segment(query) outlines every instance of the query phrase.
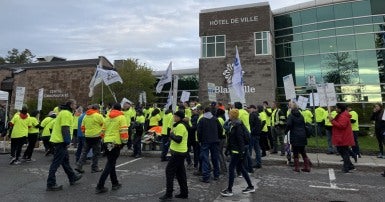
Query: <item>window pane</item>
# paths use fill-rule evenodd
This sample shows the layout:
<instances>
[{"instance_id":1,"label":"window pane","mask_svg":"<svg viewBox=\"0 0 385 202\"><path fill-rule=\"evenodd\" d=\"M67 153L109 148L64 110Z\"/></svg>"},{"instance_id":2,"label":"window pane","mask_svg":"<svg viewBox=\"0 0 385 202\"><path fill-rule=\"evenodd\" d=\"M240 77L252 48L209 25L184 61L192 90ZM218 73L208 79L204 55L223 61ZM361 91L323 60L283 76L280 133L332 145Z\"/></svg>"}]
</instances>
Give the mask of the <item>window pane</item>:
<instances>
[{"instance_id":1,"label":"window pane","mask_svg":"<svg viewBox=\"0 0 385 202\"><path fill-rule=\"evenodd\" d=\"M352 26L353 24L353 20L351 19L347 19L345 20L339 20L335 22L335 26L337 27Z\"/></svg>"},{"instance_id":2,"label":"window pane","mask_svg":"<svg viewBox=\"0 0 385 202\"><path fill-rule=\"evenodd\" d=\"M301 19L300 12L297 12L289 14L291 19L291 23L292 21L291 25L294 26L301 25Z\"/></svg>"},{"instance_id":3,"label":"window pane","mask_svg":"<svg viewBox=\"0 0 385 202\"><path fill-rule=\"evenodd\" d=\"M302 34L294 34L293 37L294 42L295 41L302 40L303 38L302 39Z\"/></svg>"},{"instance_id":4,"label":"window pane","mask_svg":"<svg viewBox=\"0 0 385 202\"><path fill-rule=\"evenodd\" d=\"M303 24L313 23L317 21L316 13L316 9L309 9L307 10L301 11L301 15L302 23Z\"/></svg>"},{"instance_id":5,"label":"window pane","mask_svg":"<svg viewBox=\"0 0 385 202\"><path fill-rule=\"evenodd\" d=\"M356 35L356 46L357 50L364 49L375 49L374 38L373 34L365 34L363 35Z\"/></svg>"},{"instance_id":6,"label":"window pane","mask_svg":"<svg viewBox=\"0 0 385 202\"><path fill-rule=\"evenodd\" d=\"M334 28L335 27L334 22L333 20L332 22L330 22L318 23L317 28L319 29L323 29Z\"/></svg>"},{"instance_id":7,"label":"window pane","mask_svg":"<svg viewBox=\"0 0 385 202\"><path fill-rule=\"evenodd\" d=\"M279 44L281 45L277 45L275 46L276 58L280 58L284 56L284 52L282 51L284 51L283 46L283 44Z\"/></svg>"},{"instance_id":8,"label":"window pane","mask_svg":"<svg viewBox=\"0 0 385 202\"><path fill-rule=\"evenodd\" d=\"M354 2L352 3L353 17L363 16L370 15L371 15L371 9L370 2L369 0L366 0L362 1Z\"/></svg>"},{"instance_id":9,"label":"window pane","mask_svg":"<svg viewBox=\"0 0 385 202\"><path fill-rule=\"evenodd\" d=\"M209 36L211 37L207 37L207 43L215 43L215 37L213 36Z\"/></svg>"},{"instance_id":10,"label":"window pane","mask_svg":"<svg viewBox=\"0 0 385 202\"><path fill-rule=\"evenodd\" d=\"M354 23L355 25L366 24L371 24L372 22L372 17L363 17L365 18L360 18L354 19Z\"/></svg>"},{"instance_id":11,"label":"window pane","mask_svg":"<svg viewBox=\"0 0 385 202\"><path fill-rule=\"evenodd\" d=\"M338 4L334 5L334 10L335 18L338 19L344 18L348 18L352 17L352 10L351 3L341 3L343 4Z\"/></svg>"},{"instance_id":12,"label":"window pane","mask_svg":"<svg viewBox=\"0 0 385 202\"><path fill-rule=\"evenodd\" d=\"M378 73L379 75L377 63L376 51L358 51L357 54L359 70L360 78L361 82L368 84L373 83L379 83L379 80Z\"/></svg>"},{"instance_id":13,"label":"window pane","mask_svg":"<svg viewBox=\"0 0 385 202\"><path fill-rule=\"evenodd\" d=\"M262 54L267 54L268 53L267 51L268 47L267 44L267 40L263 40L262 43L263 47L262 52Z\"/></svg>"},{"instance_id":14,"label":"window pane","mask_svg":"<svg viewBox=\"0 0 385 202\"><path fill-rule=\"evenodd\" d=\"M333 6L323 6L325 7L321 7L317 8L317 15L318 21L323 21L330 20L334 19L334 15Z\"/></svg>"},{"instance_id":15,"label":"window pane","mask_svg":"<svg viewBox=\"0 0 385 202\"><path fill-rule=\"evenodd\" d=\"M373 32L373 25L364 25L362 26L356 26L354 27L355 33L362 33Z\"/></svg>"},{"instance_id":16,"label":"window pane","mask_svg":"<svg viewBox=\"0 0 385 202\"><path fill-rule=\"evenodd\" d=\"M207 44L207 57L215 57L215 44Z\"/></svg>"},{"instance_id":17,"label":"window pane","mask_svg":"<svg viewBox=\"0 0 385 202\"><path fill-rule=\"evenodd\" d=\"M320 49L320 53L332 52L336 52L337 51L336 42L336 38L334 37L330 38L323 38L319 39Z\"/></svg>"},{"instance_id":18,"label":"window pane","mask_svg":"<svg viewBox=\"0 0 385 202\"><path fill-rule=\"evenodd\" d=\"M202 37L202 43L206 43L207 39L207 37Z\"/></svg>"},{"instance_id":19,"label":"window pane","mask_svg":"<svg viewBox=\"0 0 385 202\"><path fill-rule=\"evenodd\" d=\"M314 40L303 41L303 46L305 56L307 54L312 54L319 53L319 50L318 39Z\"/></svg>"},{"instance_id":20,"label":"window pane","mask_svg":"<svg viewBox=\"0 0 385 202\"><path fill-rule=\"evenodd\" d=\"M293 56L298 56L303 55L303 50L302 43L304 42L299 41L301 42L292 42L291 45L292 49L291 51Z\"/></svg>"},{"instance_id":21,"label":"window pane","mask_svg":"<svg viewBox=\"0 0 385 202\"><path fill-rule=\"evenodd\" d=\"M380 14L385 14L385 4L383 0L371 0L372 12L373 15Z\"/></svg>"},{"instance_id":22,"label":"window pane","mask_svg":"<svg viewBox=\"0 0 385 202\"><path fill-rule=\"evenodd\" d=\"M216 42L224 42L224 36L216 36Z\"/></svg>"},{"instance_id":23,"label":"window pane","mask_svg":"<svg viewBox=\"0 0 385 202\"><path fill-rule=\"evenodd\" d=\"M216 55L217 57L221 56L225 56L225 47L224 43L217 43Z\"/></svg>"},{"instance_id":24,"label":"window pane","mask_svg":"<svg viewBox=\"0 0 385 202\"><path fill-rule=\"evenodd\" d=\"M384 32L382 33L376 33L375 36L375 44L376 48L385 48L385 34ZM384 55L383 51L381 51L384 58L385 60L385 53Z\"/></svg>"},{"instance_id":25,"label":"window pane","mask_svg":"<svg viewBox=\"0 0 385 202\"><path fill-rule=\"evenodd\" d=\"M304 66L305 68L304 75L315 75L317 81L322 81L321 78L321 73L320 68L321 70L320 61L320 56L318 55L314 55L310 56L305 56L304 59Z\"/></svg>"},{"instance_id":26,"label":"window pane","mask_svg":"<svg viewBox=\"0 0 385 202\"><path fill-rule=\"evenodd\" d=\"M260 54L262 54L262 40L256 40L256 50L255 50L257 55Z\"/></svg>"},{"instance_id":27,"label":"window pane","mask_svg":"<svg viewBox=\"0 0 385 202\"><path fill-rule=\"evenodd\" d=\"M335 30L336 29L328 29L330 30L325 30L319 31L319 37L336 36L334 35L336 35Z\"/></svg>"},{"instance_id":28,"label":"window pane","mask_svg":"<svg viewBox=\"0 0 385 202\"><path fill-rule=\"evenodd\" d=\"M372 19L373 23L384 23L385 21L385 16L373 16Z\"/></svg>"},{"instance_id":29,"label":"window pane","mask_svg":"<svg viewBox=\"0 0 385 202\"><path fill-rule=\"evenodd\" d=\"M354 36L339 36L341 37L337 37L337 47L338 51L347 51L354 50L355 48L355 40Z\"/></svg>"},{"instance_id":30,"label":"window pane","mask_svg":"<svg viewBox=\"0 0 385 202\"><path fill-rule=\"evenodd\" d=\"M202 51L201 49L202 53L202 57L204 58L207 57L206 46L204 43L202 46Z\"/></svg>"},{"instance_id":31,"label":"window pane","mask_svg":"<svg viewBox=\"0 0 385 202\"><path fill-rule=\"evenodd\" d=\"M311 32L302 34L304 40L307 39L319 38L318 37L318 32L314 31L316 32Z\"/></svg>"},{"instance_id":32,"label":"window pane","mask_svg":"<svg viewBox=\"0 0 385 202\"><path fill-rule=\"evenodd\" d=\"M354 34L352 33L354 33L353 28L354 27L343 27L345 28L340 28L336 29L336 35Z\"/></svg>"},{"instance_id":33,"label":"window pane","mask_svg":"<svg viewBox=\"0 0 385 202\"><path fill-rule=\"evenodd\" d=\"M306 25L302 27L302 31L304 32L317 30L317 24L312 24L310 25Z\"/></svg>"},{"instance_id":34,"label":"window pane","mask_svg":"<svg viewBox=\"0 0 385 202\"><path fill-rule=\"evenodd\" d=\"M296 85L305 85L305 77L304 64L303 57L293 57L292 60L293 65L294 63L295 69L295 75L292 76L295 76Z\"/></svg>"},{"instance_id":35,"label":"window pane","mask_svg":"<svg viewBox=\"0 0 385 202\"><path fill-rule=\"evenodd\" d=\"M256 33L255 34L255 39L261 39L262 38L261 33L262 32L258 32Z\"/></svg>"},{"instance_id":36,"label":"window pane","mask_svg":"<svg viewBox=\"0 0 385 202\"><path fill-rule=\"evenodd\" d=\"M267 37L268 33L269 32L262 32L263 36L263 39L267 39L268 35Z\"/></svg>"}]
</instances>

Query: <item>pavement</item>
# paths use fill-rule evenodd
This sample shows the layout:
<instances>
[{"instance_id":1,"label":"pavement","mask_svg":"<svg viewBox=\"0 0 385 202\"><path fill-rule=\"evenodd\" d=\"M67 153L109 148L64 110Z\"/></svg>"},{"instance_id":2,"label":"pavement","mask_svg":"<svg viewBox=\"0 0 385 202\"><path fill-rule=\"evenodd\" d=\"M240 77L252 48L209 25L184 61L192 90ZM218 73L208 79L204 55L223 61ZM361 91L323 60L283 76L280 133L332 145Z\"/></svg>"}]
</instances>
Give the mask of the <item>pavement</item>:
<instances>
[{"instance_id":1,"label":"pavement","mask_svg":"<svg viewBox=\"0 0 385 202\"><path fill-rule=\"evenodd\" d=\"M322 167L334 167L343 165L342 159L339 155L322 153L307 153L312 162L313 166ZM365 155L361 155L361 156L356 163L352 160L353 164L357 167L362 168L371 168L380 169L385 168L385 158L379 158L376 156ZM267 156L262 157L263 164L287 164L287 160L286 156L280 156L280 154L271 154L267 151ZM149 148L144 146L142 152L142 156L147 157L160 157L160 150L146 150ZM6 146L4 150L4 142L0 141L0 153L9 152L10 150L10 142L8 141L5 142ZM121 155L127 156L132 154L132 150L128 150L125 146L121 151ZM35 151L44 152L44 148L42 142L39 148L35 148ZM76 149L70 145L69 150L70 153L75 153Z\"/></svg>"}]
</instances>

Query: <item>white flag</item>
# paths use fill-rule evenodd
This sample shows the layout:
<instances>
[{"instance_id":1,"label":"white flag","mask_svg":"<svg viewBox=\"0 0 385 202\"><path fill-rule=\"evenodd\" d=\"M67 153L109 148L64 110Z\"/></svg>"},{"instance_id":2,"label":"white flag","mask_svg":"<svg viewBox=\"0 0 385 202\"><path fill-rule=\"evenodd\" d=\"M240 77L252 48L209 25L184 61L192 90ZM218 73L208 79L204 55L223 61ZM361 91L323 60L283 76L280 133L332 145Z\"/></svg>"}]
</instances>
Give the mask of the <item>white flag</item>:
<instances>
[{"instance_id":1,"label":"white flag","mask_svg":"<svg viewBox=\"0 0 385 202\"><path fill-rule=\"evenodd\" d=\"M168 83L172 81L172 63L171 61L165 73L159 81L156 87L156 93L160 93L162 91L164 84Z\"/></svg>"},{"instance_id":2,"label":"white flag","mask_svg":"<svg viewBox=\"0 0 385 202\"><path fill-rule=\"evenodd\" d=\"M167 100L167 104L165 105L165 109L169 109L169 108L172 104L173 97L172 94L172 89L170 88Z\"/></svg>"},{"instance_id":3,"label":"white flag","mask_svg":"<svg viewBox=\"0 0 385 202\"><path fill-rule=\"evenodd\" d=\"M117 71L111 70L98 70L103 72L103 74L102 75L104 83L107 85L109 85L113 83L118 82L123 83L123 81L121 77L120 76Z\"/></svg>"},{"instance_id":4,"label":"white flag","mask_svg":"<svg viewBox=\"0 0 385 202\"><path fill-rule=\"evenodd\" d=\"M92 97L94 93L93 90L94 92L94 87L101 83L103 80L102 75L101 77L101 72L98 70L101 70L101 66L99 65L98 65L89 85L89 89L90 89L89 93L89 97Z\"/></svg>"},{"instance_id":5,"label":"white flag","mask_svg":"<svg viewBox=\"0 0 385 202\"><path fill-rule=\"evenodd\" d=\"M244 104L245 102L245 93L244 88L243 73L239 55L238 50L236 45L236 53L234 61L234 65L232 81L232 87L234 91L239 98Z\"/></svg>"}]
</instances>

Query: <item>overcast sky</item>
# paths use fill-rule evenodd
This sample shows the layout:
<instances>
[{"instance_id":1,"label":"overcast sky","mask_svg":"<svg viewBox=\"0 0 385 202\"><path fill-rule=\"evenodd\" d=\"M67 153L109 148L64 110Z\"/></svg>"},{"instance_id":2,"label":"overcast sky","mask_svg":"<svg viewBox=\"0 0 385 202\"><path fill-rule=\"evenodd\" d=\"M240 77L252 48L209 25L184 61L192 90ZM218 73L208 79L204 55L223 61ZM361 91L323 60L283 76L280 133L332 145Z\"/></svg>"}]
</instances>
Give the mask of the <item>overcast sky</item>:
<instances>
[{"instance_id":1,"label":"overcast sky","mask_svg":"<svg viewBox=\"0 0 385 202\"><path fill-rule=\"evenodd\" d=\"M156 70L166 70L169 61L173 61L173 69L188 68L197 68L200 54L200 41L198 33L199 27L199 12L204 9L263 2L259 0L131 0L0 0L0 56L6 56L8 50L15 48L22 50L29 48L37 57L52 55L63 57L69 60L97 58L101 54L112 62L118 59L134 58ZM270 5L273 10L279 8L307 1L303 0L290 1L286 0L269 0Z\"/></svg>"}]
</instances>

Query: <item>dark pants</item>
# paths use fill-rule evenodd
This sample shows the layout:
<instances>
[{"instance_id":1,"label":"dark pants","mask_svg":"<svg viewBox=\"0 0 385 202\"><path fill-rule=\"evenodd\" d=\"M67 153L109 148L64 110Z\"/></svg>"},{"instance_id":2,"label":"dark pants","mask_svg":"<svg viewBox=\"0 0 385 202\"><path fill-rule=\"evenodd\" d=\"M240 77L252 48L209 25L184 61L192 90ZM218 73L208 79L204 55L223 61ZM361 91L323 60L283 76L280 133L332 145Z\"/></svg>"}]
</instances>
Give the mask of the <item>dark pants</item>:
<instances>
[{"instance_id":1,"label":"dark pants","mask_svg":"<svg viewBox=\"0 0 385 202\"><path fill-rule=\"evenodd\" d=\"M166 167L166 195L171 196L172 196L174 179L176 177L177 180L180 187L180 194L183 195L187 196L188 194L186 171L184 163L185 158L185 154L172 154L172 155Z\"/></svg>"},{"instance_id":2,"label":"dark pants","mask_svg":"<svg viewBox=\"0 0 385 202\"><path fill-rule=\"evenodd\" d=\"M352 146L353 153L356 155L359 155L360 154L360 150L358 142L358 137L359 131L353 131L354 140L355 142L355 146Z\"/></svg>"},{"instance_id":3,"label":"dark pants","mask_svg":"<svg viewBox=\"0 0 385 202\"><path fill-rule=\"evenodd\" d=\"M78 162L77 160L77 165L81 168L84 163L86 162L87 156L87 155L92 147L93 156L92 157L92 163L91 168L94 169L98 169L98 161L101 151L101 146L100 137L92 138L87 138L86 136L85 140L85 144L83 148L81 156L79 160Z\"/></svg>"},{"instance_id":4,"label":"dark pants","mask_svg":"<svg viewBox=\"0 0 385 202\"><path fill-rule=\"evenodd\" d=\"M141 142L143 131L144 130L139 131L141 130L136 130L135 136L133 140L133 154L136 155L141 155Z\"/></svg>"},{"instance_id":5,"label":"dark pants","mask_svg":"<svg viewBox=\"0 0 385 202\"><path fill-rule=\"evenodd\" d=\"M47 187L51 187L56 185L56 177L55 175L57 170L60 166L60 164L63 168L70 182L74 182L75 180L75 174L69 163L69 156L68 152L67 147L64 143L55 143L57 144L53 144L55 149L54 157L50 166L49 171L47 182Z\"/></svg>"},{"instance_id":6,"label":"dark pants","mask_svg":"<svg viewBox=\"0 0 385 202\"><path fill-rule=\"evenodd\" d=\"M201 149L202 167L202 172L203 180L209 180L210 176L210 171L209 152L211 155L211 161L213 165L214 178L215 177L219 177L219 172L220 174L219 167L219 153L218 149L219 145L219 142L215 142L213 143L202 143Z\"/></svg>"},{"instance_id":7,"label":"dark pants","mask_svg":"<svg viewBox=\"0 0 385 202\"><path fill-rule=\"evenodd\" d=\"M133 144L132 139L131 135L132 137L132 127L131 125L128 129L129 136L127 142L127 149L131 149Z\"/></svg>"},{"instance_id":8,"label":"dark pants","mask_svg":"<svg viewBox=\"0 0 385 202\"><path fill-rule=\"evenodd\" d=\"M294 146L293 144L292 149L294 158L299 158L299 155L300 153L303 159L307 158L306 149L305 151L305 146Z\"/></svg>"},{"instance_id":9,"label":"dark pants","mask_svg":"<svg viewBox=\"0 0 385 202\"><path fill-rule=\"evenodd\" d=\"M353 167L353 165L350 159L349 152L350 151L349 146L337 146L337 150L340 154L343 160L343 171L347 171L351 170L349 169Z\"/></svg>"},{"instance_id":10,"label":"dark pants","mask_svg":"<svg viewBox=\"0 0 385 202\"><path fill-rule=\"evenodd\" d=\"M272 132L273 132L272 129L274 129L270 126L268 126L268 133L267 131L268 139L268 143L269 141L268 145L269 145L271 149L274 148L274 140Z\"/></svg>"},{"instance_id":11,"label":"dark pants","mask_svg":"<svg viewBox=\"0 0 385 202\"><path fill-rule=\"evenodd\" d=\"M262 132L261 134L260 141L260 145L262 152L262 156L266 156L266 151L270 149L268 143L268 136L267 132Z\"/></svg>"},{"instance_id":12,"label":"dark pants","mask_svg":"<svg viewBox=\"0 0 385 202\"><path fill-rule=\"evenodd\" d=\"M276 126L272 128L273 137L274 141L274 147L273 145L274 152L277 152L278 150L278 143L279 143L281 154L283 154L285 153L284 136L284 128L279 126Z\"/></svg>"},{"instance_id":13,"label":"dark pants","mask_svg":"<svg viewBox=\"0 0 385 202\"><path fill-rule=\"evenodd\" d=\"M38 133L32 133L28 134L28 144L27 148L24 153L23 158L25 158L30 159L32 156L33 151L35 147L36 142L38 138Z\"/></svg>"},{"instance_id":14,"label":"dark pants","mask_svg":"<svg viewBox=\"0 0 385 202\"><path fill-rule=\"evenodd\" d=\"M48 140L50 140L50 136L42 136L43 143L45 150L46 154L53 154L54 149L53 144Z\"/></svg>"},{"instance_id":15,"label":"dark pants","mask_svg":"<svg viewBox=\"0 0 385 202\"><path fill-rule=\"evenodd\" d=\"M382 133L378 132L376 132L376 137L378 142L379 152L381 155L384 155L383 151L384 137Z\"/></svg>"},{"instance_id":16,"label":"dark pants","mask_svg":"<svg viewBox=\"0 0 385 202\"><path fill-rule=\"evenodd\" d=\"M116 146L110 151L108 150L106 144L104 144L105 152L107 159L107 161L104 169L99 179L99 181L97 185L98 188L100 188L104 187L105 182L109 174L112 185L116 185L119 183L117 178L116 171L116 162L120 154L120 146Z\"/></svg>"},{"instance_id":17,"label":"dark pants","mask_svg":"<svg viewBox=\"0 0 385 202\"><path fill-rule=\"evenodd\" d=\"M162 149L161 158L162 160L166 160L167 154L169 150L170 143L169 136L167 135L162 135Z\"/></svg>"},{"instance_id":18,"label":"dark pants","mask_svg":"<svg viewBox=\"0 0 385 202\"><path fill-rule=\"evenodd\" d=\"M202 171L202 161L200 157L200 153L201 147L199 143L198 142L194 142L193 146L194 158L194 168L198 168L199 171Z\"/></svg>"},{"instance_id":19,"label":"dark pants","mask_svg":"<svg viewBox=\"0 0 385 202\"><path fill-rule=\"evenodd\" d=\"M220 142L218 146L219 156L219 160L220 168L222 172L227 172L227 168L226 161L224 153L224 147L226 143L226 139L220 139ZM195 164L195 161L194 162Z\"/></svg>"},{"instance_id":20,"label":"dark pants","mask_svg":"<svg viewBox=\"0 0 385 202\"><path fill-rule=\"evenodd\" d=\"M231 160L229 166L229 173L228 190L231 191L234 183L235 173L235 169L237 168L241 171L242 175L246 181L248 185L248 186L252 186L252 184L249 176L248 173L243 165L243 160L239 157L242 157L238 154L231 154Z\"/></svg>"},{"instance_id":21,"label":"dark pants","mask_svg":"<svg viewBox=\"0 0 385 202\"><path fill-rule=\"evenodd\" d=\"M71 142L76 149L78 142L77 135L77 131L79 130L75 129L73 130L73 134Z\"/></svg>"},{"instance_id":22,"label":"dark pants","mask_svg":"<svg viewBox=\"0 0 385 202\"><path fill-rule=\"evenodd\" d=\"M85 137L83 136L81 137L77 137L78 141L77 139L78 146L77 144L77 149L75 154L76 160L76 162L78 162L80 158L85 142Z\"/></svg>"},{"instance_id":23,"label":"dark pants","mask_svg":"<svg viewBox=\"0 0 385 202\"><path fill-rule=\"evenodd\" d=\"M251 145L250 143L249 148L250 156L252 156L252 150L254 149L256 156L256 164L257 166L261 166L262 165L261 154L260 142L259 139L260 141L260 136L256 135L252 135L254 136L251 136Z\"/></svg>"},{"instance_id":24,"label":"dark pants","mask_svg":"<svg viewBox=\"0 0 385 202\"><path fill-rule=\"evenodd\" d=\"M19 158L21 154L22 147L25 143L26 139L26 137L21 137L19 138L11 138L11 156L15 158L17 159L15 160L19 160Z\"/></svg>"}]
</instances>

